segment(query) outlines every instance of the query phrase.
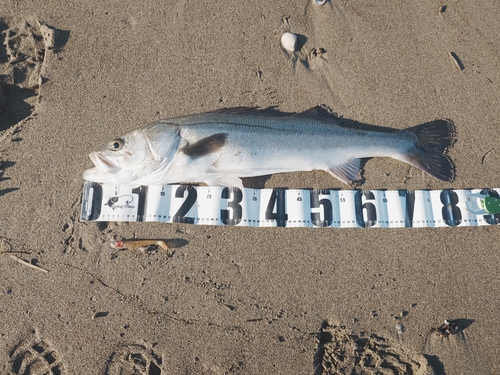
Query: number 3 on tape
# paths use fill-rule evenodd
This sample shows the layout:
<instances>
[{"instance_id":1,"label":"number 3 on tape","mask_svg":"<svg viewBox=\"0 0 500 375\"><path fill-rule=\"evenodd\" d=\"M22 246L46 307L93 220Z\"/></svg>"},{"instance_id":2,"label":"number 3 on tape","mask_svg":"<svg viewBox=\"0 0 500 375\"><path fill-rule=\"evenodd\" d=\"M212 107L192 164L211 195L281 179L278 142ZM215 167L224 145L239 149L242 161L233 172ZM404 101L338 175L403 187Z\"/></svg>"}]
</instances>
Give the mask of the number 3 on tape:
<instances>
[{"instance_id":1,"label":"number 3 on tape","mask_svg":"<svg viewBox=\"0 0 500 375\"><path fill-rule=\"evenodd\" d=\"M262 189L215 187L197 187L189 185L170 185L140 186L86 182L83 191L81 221L117 221L177 223L230 226L340 228L356 228L447 227L497 225L500 221L500 189L452 190L369 190L332 190Z\"/></svg>"}]
</instances>

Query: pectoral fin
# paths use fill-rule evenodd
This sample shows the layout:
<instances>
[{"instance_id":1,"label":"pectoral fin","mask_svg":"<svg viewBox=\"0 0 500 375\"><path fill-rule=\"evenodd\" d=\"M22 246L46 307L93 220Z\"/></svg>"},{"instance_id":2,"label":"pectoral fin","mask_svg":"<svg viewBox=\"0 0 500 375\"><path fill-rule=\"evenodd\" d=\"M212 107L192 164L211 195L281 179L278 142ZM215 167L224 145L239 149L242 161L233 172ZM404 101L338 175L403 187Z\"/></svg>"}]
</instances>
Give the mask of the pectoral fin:
<instances>
[{"instance_id":1,"label":"pectoral fin","mask_svg":"<svg viewBox=\"0 0 500 375\"><path fill-rule=\"evenodd\" d=\"M354 158L345 163L334 166L327 170L332 176L347 184L348 184L359 179L359 174L361 166L361 159Z\"/></svg>"},{"instance_id":2,"label":"pectoral fin","mask_svg":"<svg viewBox=\"0 0 500 375\"><path fill-rule=\"evenodd\" d=\"M185 154L192 157L198 157L210 154L215 152L222 148L225 144L227 139L227 133L218 133L199 140L198 141L188 145L182 149Z\"/></svg>"}]
</instances>

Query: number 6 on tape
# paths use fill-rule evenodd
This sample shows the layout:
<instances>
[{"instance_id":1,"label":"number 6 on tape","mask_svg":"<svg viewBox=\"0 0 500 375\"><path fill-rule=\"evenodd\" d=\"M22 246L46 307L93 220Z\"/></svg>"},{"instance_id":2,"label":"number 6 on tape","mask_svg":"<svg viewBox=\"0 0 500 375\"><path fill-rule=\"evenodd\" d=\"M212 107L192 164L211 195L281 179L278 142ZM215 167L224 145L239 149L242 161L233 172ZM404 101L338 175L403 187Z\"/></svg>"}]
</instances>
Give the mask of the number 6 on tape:
<instances>
[{"instance_id":1,"label":"number 6 on tape","mask_svg":"<svg viewBox=\"0 0 500 375\"><path fill-rule=\"evenodd\" d=\"M500 189L448 190L334 190L262 189L215 187L197 187L189 185L167 185L141 186L85 182L83 190L81 221L116 221L177 223L226 226L338 228L363 228L446 227L496 225L500 223Z\"/></svg>"}]
</instances>

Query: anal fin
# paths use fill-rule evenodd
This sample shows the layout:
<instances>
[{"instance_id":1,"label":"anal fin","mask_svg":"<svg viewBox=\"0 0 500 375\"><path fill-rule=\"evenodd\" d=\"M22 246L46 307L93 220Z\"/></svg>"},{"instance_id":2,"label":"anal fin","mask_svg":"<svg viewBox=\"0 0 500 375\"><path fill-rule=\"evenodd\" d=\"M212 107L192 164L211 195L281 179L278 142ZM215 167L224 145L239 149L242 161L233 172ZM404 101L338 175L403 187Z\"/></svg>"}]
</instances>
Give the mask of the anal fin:
<instances>
[{"instance_id":1,"label":"anal fin","mask_svg":"<svg viewBox=\"0 0 500 375\"><path fill-rule=\"evenodd\" d=\"M359 179L359 174L361 166L361 159L354 158L345 163L334 166L327 170L331 175L346 184L350 184L350 183Z\"/></svg>"}]
</instances>

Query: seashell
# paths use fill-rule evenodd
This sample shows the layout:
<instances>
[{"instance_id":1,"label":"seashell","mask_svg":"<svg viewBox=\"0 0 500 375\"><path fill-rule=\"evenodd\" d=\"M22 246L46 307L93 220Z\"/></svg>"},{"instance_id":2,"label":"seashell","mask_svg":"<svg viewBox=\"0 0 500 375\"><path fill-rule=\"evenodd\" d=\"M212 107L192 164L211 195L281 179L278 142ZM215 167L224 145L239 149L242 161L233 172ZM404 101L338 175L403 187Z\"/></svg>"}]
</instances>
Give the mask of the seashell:
<instances>
[{"instance_id":1,"label":"seashell","mask_svg":"<svg viewBox=\"0 0 500 375\"><path fill-rule=\"evenodd\" d=\"M405 329L403 325L401 324L399 324L395 326L396 330L398 335L402 335L404 333Z\"/></svg>"},{"instance_id":2,"label":"seashell","mask_svg":"<svg viewBox=\"0 0 500 375\"><path fill-rule=\"evenodd\" d=\"M320 6L325 4L327 0L314 0L314 2L315 4Z\"/></svg>"},{"instance_id":3,"label":"seashell","mask_svg":"<svg viewBox=\"0 0 500 375\"><path fill-rule=\"evenodd\" d=\"M289 32L285 32L282 36L281 39L281 43L285 49L291 52L295 52L296 51L297 43L297 35Z\"/></svg>"}]
</instances>

